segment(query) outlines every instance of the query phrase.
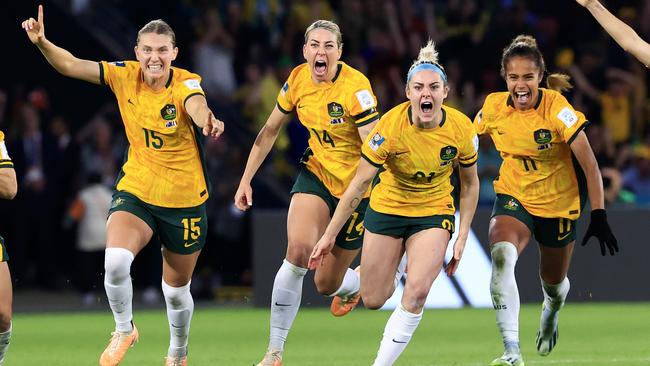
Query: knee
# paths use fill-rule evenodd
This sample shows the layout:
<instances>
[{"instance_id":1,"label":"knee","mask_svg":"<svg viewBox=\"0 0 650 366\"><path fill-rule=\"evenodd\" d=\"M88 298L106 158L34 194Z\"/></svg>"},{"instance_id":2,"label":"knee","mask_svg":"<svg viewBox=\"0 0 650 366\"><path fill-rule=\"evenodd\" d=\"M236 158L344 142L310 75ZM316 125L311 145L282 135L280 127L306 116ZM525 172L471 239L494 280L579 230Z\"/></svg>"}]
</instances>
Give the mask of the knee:
<instances>
[{"instance_id":1,"label":"knee","mask_svg":"<svg viewBox=\"0 0 650 366\"><path fill-rule=\"evenodd\" d=\"M105 252L105 281L109 283L117 283L122 281L129 277L130 273L130 267L134 257L133 253L126 249L122 248L107 248Z\"/></svg>"},{"instance_id":2,"label":"knee","mask_svg":"<svg viewBox=\"0 0 650 366\"><path fill-rule=\"evenodd\" d=\"M498 272L513 271L518 257L517 250L514 244L507 242L499 242L492 245L491 251L491 255L493 270L493 272Z\"/></svg>"},{"instance_id":3,"label":"knee","mask_svg":"<svg viewBox=\"0 0 650 366\"><path fill-rule=\"evenodd\" d=\"M405 292L402 298L402 304L403 308L409 312L414 313L420 313L423 308L429 293L430 288L425 286L416 284L409 289L405 289Z\"/></svg>"},{"instance_id":4,"label":"knee","mask_svg":"<svg viewBox=\"0 0 650 366\"><path fill-rule=\"evenodd\" d=\"M306 268L308 263L309 257L311 254L312 249L312 245L304 241L290 240L288 246L286 259L293 264L299 267Z\"/></svg>"},{"instance_id":5,"label":"knee","mask_svg":"<svg viewBox=\"0 0 650 366\"><path fill-rule=\"evenodd\" d=\"M361 297L363 301L365 308L372 310L376 310L381 308L390 297L390 294L386 294L385 291L364 291L364 288L362 286L361 293Z\"/></svg>"},{"instance_id":6,"label":"knee","mask_svg":"<svg viewBox=\"0 0 650 366\"><path fill-rule=\"evenodd\" d=\"M322 295L327 296L332 294L338 290L338 286L332 279L316 276L314 280L318 293Z\"/></svg>"},{"instance_id":7,"label":"knee","mask_svg":"<svg viewBox=\"0 0 650 366\"><path fill-rule=\"evenodd\" d=\"M9 329L11 324L12 317L12 313L11 304L3 304L1 305L0 306L0 332L3 332Z\"/></svg>"}]
</instances>

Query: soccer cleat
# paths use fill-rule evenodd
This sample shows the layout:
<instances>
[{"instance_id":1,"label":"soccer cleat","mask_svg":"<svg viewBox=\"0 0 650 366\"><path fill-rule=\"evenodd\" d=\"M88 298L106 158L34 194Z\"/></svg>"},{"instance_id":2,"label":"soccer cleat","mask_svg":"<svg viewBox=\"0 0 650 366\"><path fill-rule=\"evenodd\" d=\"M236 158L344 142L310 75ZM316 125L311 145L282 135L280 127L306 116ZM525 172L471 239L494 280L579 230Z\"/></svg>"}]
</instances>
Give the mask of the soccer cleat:
<instances>
[{"instance_id":1,"label":"soccer cleat","mask_svg":"<svg viewBox=\"0 0 650 366\"><path fill-rule=\"evenodd\" d=\"M128 349L134 345L138 341L139 335L137 328L133 324L133 330L128 333L115 331L111 333L111 339L108 345L102 354L99 362L100 366L117 366L123 359Z\"/></svg>"},{"instance_id":2,"label":"soccer cleat","mask_svg":"<svg viewBox=\"0 0 650 366\"><path fill-rule=\"evenodd\" d=\"M173 357L169 357L169 356L165 358L165 366L187 366L187 357L185 356L181 357L179 356Z\"/></svg>"},{"instance_id":3,"label":"soccer cleat","mask_svg":"<svg viewBox=\"0 0 650 366\"><path fill-rule=\"evenodd\" d=\"M330 310L333 315L337 317L343 316L347 314L355 308L361 299L360 292L346 296L335 296L331 303ZM356 266L355 271L360 274L360 266Z\"/></svg>"},{"instance_id":4,"label":"soccer cleat","mask_svg":"<svg viewBox=\"0 0 650 366\"><path fill-rule=\"evenodd\" d=\"M262 361L261 361L256 365L259 366L282 366L282 351L278 350L269 350L265 355Z\"/></svg>"},{"instance_id":5,"label":"soccer cleat","mask_svg":"<svg viewBox=\"0 0 650 366\"><path fill-rule=\"evenodd\" d=\"M495 359L491 362L490 366L524 366L524 362L521 354L517 353L512 353L506 352L500 357Z\"/></svg>"},{"instance_id":6,"label":"soccer cleat","mask_svg":"<svg viewBox=\"0 0 650 366\"><path fill-rule=\"evenodd\" d=\"M559 336L558 327L559 315L559 311L551 312L546 310L544 304L542 307L542 313L540 319L540 328L537 333L536 338L536 345L537 351L540 356L548 356L557 343L557 340Z\"/></svg>"}]
</instances>

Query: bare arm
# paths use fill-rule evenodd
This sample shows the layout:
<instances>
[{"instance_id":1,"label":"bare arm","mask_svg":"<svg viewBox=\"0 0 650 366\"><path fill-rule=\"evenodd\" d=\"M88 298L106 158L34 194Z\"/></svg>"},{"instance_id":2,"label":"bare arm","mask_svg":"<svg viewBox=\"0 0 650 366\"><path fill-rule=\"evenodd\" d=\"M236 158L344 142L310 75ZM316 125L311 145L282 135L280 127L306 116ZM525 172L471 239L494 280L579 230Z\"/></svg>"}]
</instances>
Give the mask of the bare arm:
<instances>
[{"instance_id":1,"label":"bare arm","mask_svg":"<svg viewBox=\"0 0 650 366\"><path fill-rule=\"evenodd\" d=\"M361 140L362 142L366 140L367 137L379 120L377 120L373 122L365 125L358 128L358 132Z\"/></svg>"},{"instance_id":2,"label":"bare arm","mask_svg":"<svg viewBox=\"0 0 650 366\"><path fill-rule=\"evenodd\" d=\"M185 105L186 110L196 125L201 128L205 136L210 136L216 139L224 132L224 123L216 118L214 116L207 104L207 102L204 96L198 94L190 97L186 100Z\"/></svg>"},{"instance_id":3,"label":"bare arm","mask_svg":"<svg viewBox=\"0 0 650 366\"><path fill-rule=\"evenodd\" d=\"M245 170L240 181L239 187L235 195L235 205L241 210L246 210L252 206L252 190L250 185L253 178L264 160L271 150L283 126L289 121L289 116L281 112L276 105L265 124L261 129L251 149L246 165Z\"/></svg>"},{"instance_id":4,"label":"bare arm","mask_svg":"<svg viewBox=\"0 0 650 366\"><path fill-rule=\"evenodd\" d=\"M10 200L14 198L17 193L17 181L15 171L13 168L0 168L0 198Z\"/></svg>"},{"instance_id":5,"label":"bare arm","mask_svg":"<svg viewBox=\"0 0 650 366\"><path fill-rule=\"evenodd\" d=\"M589 198L592 211L598 209L604 209L604 193L601 173L596 160L585 133L581 131L571 144L570 146L582 169L585 175L587 182Z\"/></svg>"},{"instance_id":6,"label":"bare arm","mask_svg":"<svg viewBox=\"0 0 650 366\"><path fill-rule=\"evenodd\" d=\"M588 9L591 14L625 51L629 52L647 67L650 67L650 45L638 36L638 34L629 26L609 12L598 0L575 0L581 5Z\"/></svg>"},{"instance_id":7,"label":"bare arm","mask_svg":"<svg viewBox=\"0 0 650 366\"><path fill-rule=\"evenodd\" d=\"M96 62L77 58L68 51L55 45L46 38L44 32L43 5L39 5L38 12L38 20L31 18L22 22L22 27L25 31L31 42L36 45L49 63L62 75L90 82L96 84L101 84L99 64Z\"/></svg>"},{"instance_id":8,"label":"bare arm","mask_svg":"<svg viewBox=\"0 0 650 366\"><path fill-rule=\"evenodd\" d=\"M477 170L477 164L473 164L472 166L466 167L461 166L459 170L461 183L460 202L460 224L458 230L458 236L454 245L454 254L445 271L450 276L454 274L459 265L469 233L478 202L479 194L479 180Z\"/></svg>"}]
</instances>

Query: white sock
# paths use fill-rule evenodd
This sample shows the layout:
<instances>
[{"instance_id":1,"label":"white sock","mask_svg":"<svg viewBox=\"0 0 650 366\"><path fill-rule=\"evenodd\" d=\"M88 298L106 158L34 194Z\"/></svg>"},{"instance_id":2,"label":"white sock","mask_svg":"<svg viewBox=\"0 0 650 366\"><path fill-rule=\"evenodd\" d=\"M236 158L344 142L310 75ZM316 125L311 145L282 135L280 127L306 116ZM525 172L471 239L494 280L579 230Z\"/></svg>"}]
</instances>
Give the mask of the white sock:
<instances>
[{"instance_id":1,"label":"white sock","mask_svg":"<svg viewBox=\"0 0 650 366\"><path fill-rule=\"evenodd\" d=\"M496 322L503 339L505 350L512 352L519 352L519 337L518 320L520 305L520 300L515 275L515 267L518 257L517 250L514 244L507 242L498 242L493 245L491 250L492 264L492 273L490 285L490 290L494 307L496 311Z\"/></svg>"},{"instance_id":2,"label":"white sock","mask_svg":"<svg viewBox=\"0 0 650 366\"><path fill-rule=\"evenodd\" d=\"M563 306L570 288L570 282L567 276L564 280L557 284L549 284L541 280L544 297L544 304L540 320L540 329L546 334L553 331L553 329L543 329L545 325L552 325L557 324L557 320L560 310Z\"/></svg>"},{"instance_id":3,"label":"white sock","mask_svg":"<svg viewBox=\"0 0 650 366\"><path fill-rule=\"evenodd\" d=\"M10 322L10 326L8 330L0 333L0 365L2 365L5 359L5 356L10 344L10 340L12 333L12 325Z\"/></svg>"},{"instance_id":4,"label":"white sock","mask_svg":"<svg viewBox=\"0 0 650 366\"><path fill-rule=\"evenodd\" d=\"M400 303L394 311L386 324L378 352L375 360L372 366L388 366L393 364L407 346L421 319L423 312L416 314L411 313L405 310Z\"/></svg>"},{"instance_id":5,"label":"white sock","mask_svg":"<svg viewBox=\"0 0 650 366\"><path fill-rule=\"evenodd\" d=\"M397 289L402 278L405 272L405 271L407 264L407 256L408 255L404 254L401 259L396 272L395 276L394 285L394 289Z\"/></svg>"},{"instance_id":6,"label":"white sock","mask_svg":"<svg viewBox=\"0 0 650 366\"><path fill-rule=\"evenodd\" d=\"M190 286L191 282L181 287L173 287L169 285L163 279L162 284L162 289L166 304L167 310L167 314L170 327L170 343L167 356L182 357L187 355L187 348L190 325L194 307L194 303L190 291Z\"/></svg>"},{"instance_id":7,"label":"white sock","mask_svg":"<svg viewBox=\"0 0 650 366\"><path fill-rule=\"evenodd\" d=\"M273 287L271 303L270 332L269 350L278 350L283 351L287 336L300 306L303 280L308 269L296 266L292 264L285 259L282 265L276 275Z\"/></svg>"},{"instance_id":8,"label":"white sock","mask_svg":"<svg viewBox=\"0 0 650 366\"><path fill-rule=\"evenodd\" d=\"M110 307L113 313L116 324L116 330L122 332L128 332L132 331L132 303L133 291L130 273L130 267L134 257L132 252L123 248L107 248L105 251L105 276L104 283L106 292Z\"/></svg>"},{"instance_id":9,"label":"white sock","mask_svg":"<svg viewBox=\"0 0 650 366\"><path fill-rule=\"evenodd\" d=\"M328 295L329 297L338 296L344 297L350 295L358 293L360 288L360 277L358 273L350 268L348 268L345 274L341 285L339 289L330 295Z\"/></svg>"}]
</instances>

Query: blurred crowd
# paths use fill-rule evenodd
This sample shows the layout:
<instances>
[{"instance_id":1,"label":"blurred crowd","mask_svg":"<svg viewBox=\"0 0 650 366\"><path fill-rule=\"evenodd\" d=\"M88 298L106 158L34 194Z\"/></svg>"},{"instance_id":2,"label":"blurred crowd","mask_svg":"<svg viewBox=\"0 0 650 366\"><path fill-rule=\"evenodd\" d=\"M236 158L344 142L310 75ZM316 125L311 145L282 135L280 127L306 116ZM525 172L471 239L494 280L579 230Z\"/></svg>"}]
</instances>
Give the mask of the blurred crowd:
<instances>
[{"instance_id":1,"label":"blurred crowd","mask_svg":"<svg viewBox=\"0 0 650 366\"><path fill-rule=\"evenodd\" d=\"M253 140L275 103L277 93L294 66L302 62L303 30L316 19L330 19L340 24L344 43L342 60L368 75L382 112L405 100L404 85L407 69L429 37L437 43L449 80L450 92L446 103L474 117L487 94L506 87L499 74L501 50L519 33L535 35L551 72L570 74L574 88L566 95L576 109L583 111L591 122L587 134L602 170L608 205L650 207L650 100L647 95L650 72L620 49L575 1L459 0L372 0L310 1L254 0L226 1L190 0L181 1L73 0L56 2L73 19L101 18L97 12L108 7L119 12L134 29L126 40L134 45L137 29L153 18L163 18L175 29L182 56L177 65L200 74L212 109L226 124L226 134L218 141L206 141L209 173L214 185L209 202L210 235L193 283L207 298L213 295L212 289L222 285L250 285L250 218L234 209L231 202ZM91 207L105 208L110 202L110 190L128 145L112 93L103 94L92 103L99 106L90 118L80 121L63 104L84 103L83 96L56 98L54 69L40 83L4 85L0 93L0 128L7 136L7 146L16 166L20 188L16 201L2 203L0 232L8 241L15 288L75 286L86 294L102 290L102 229L105 217L95 214ZM308 134L294 119L279 138L274 151L254 183L256 207L286 207L291 184ZM628 23L645 39L650 41L650 0L608 1L606 6ZM494 198L492 180L497 176L500 159L489 139L482 139L478 169L481 179L480 204L491 205ZM149 263L135 263L134 279L144 287L158 287L159 260L155 244ZM112 62L119 54L103 43L109 53L101 56ZM58 43L83 57L85 51L71 47L59 37ZM96 48L100 38L85 47Z\"/></svg>"}]
</instances>

